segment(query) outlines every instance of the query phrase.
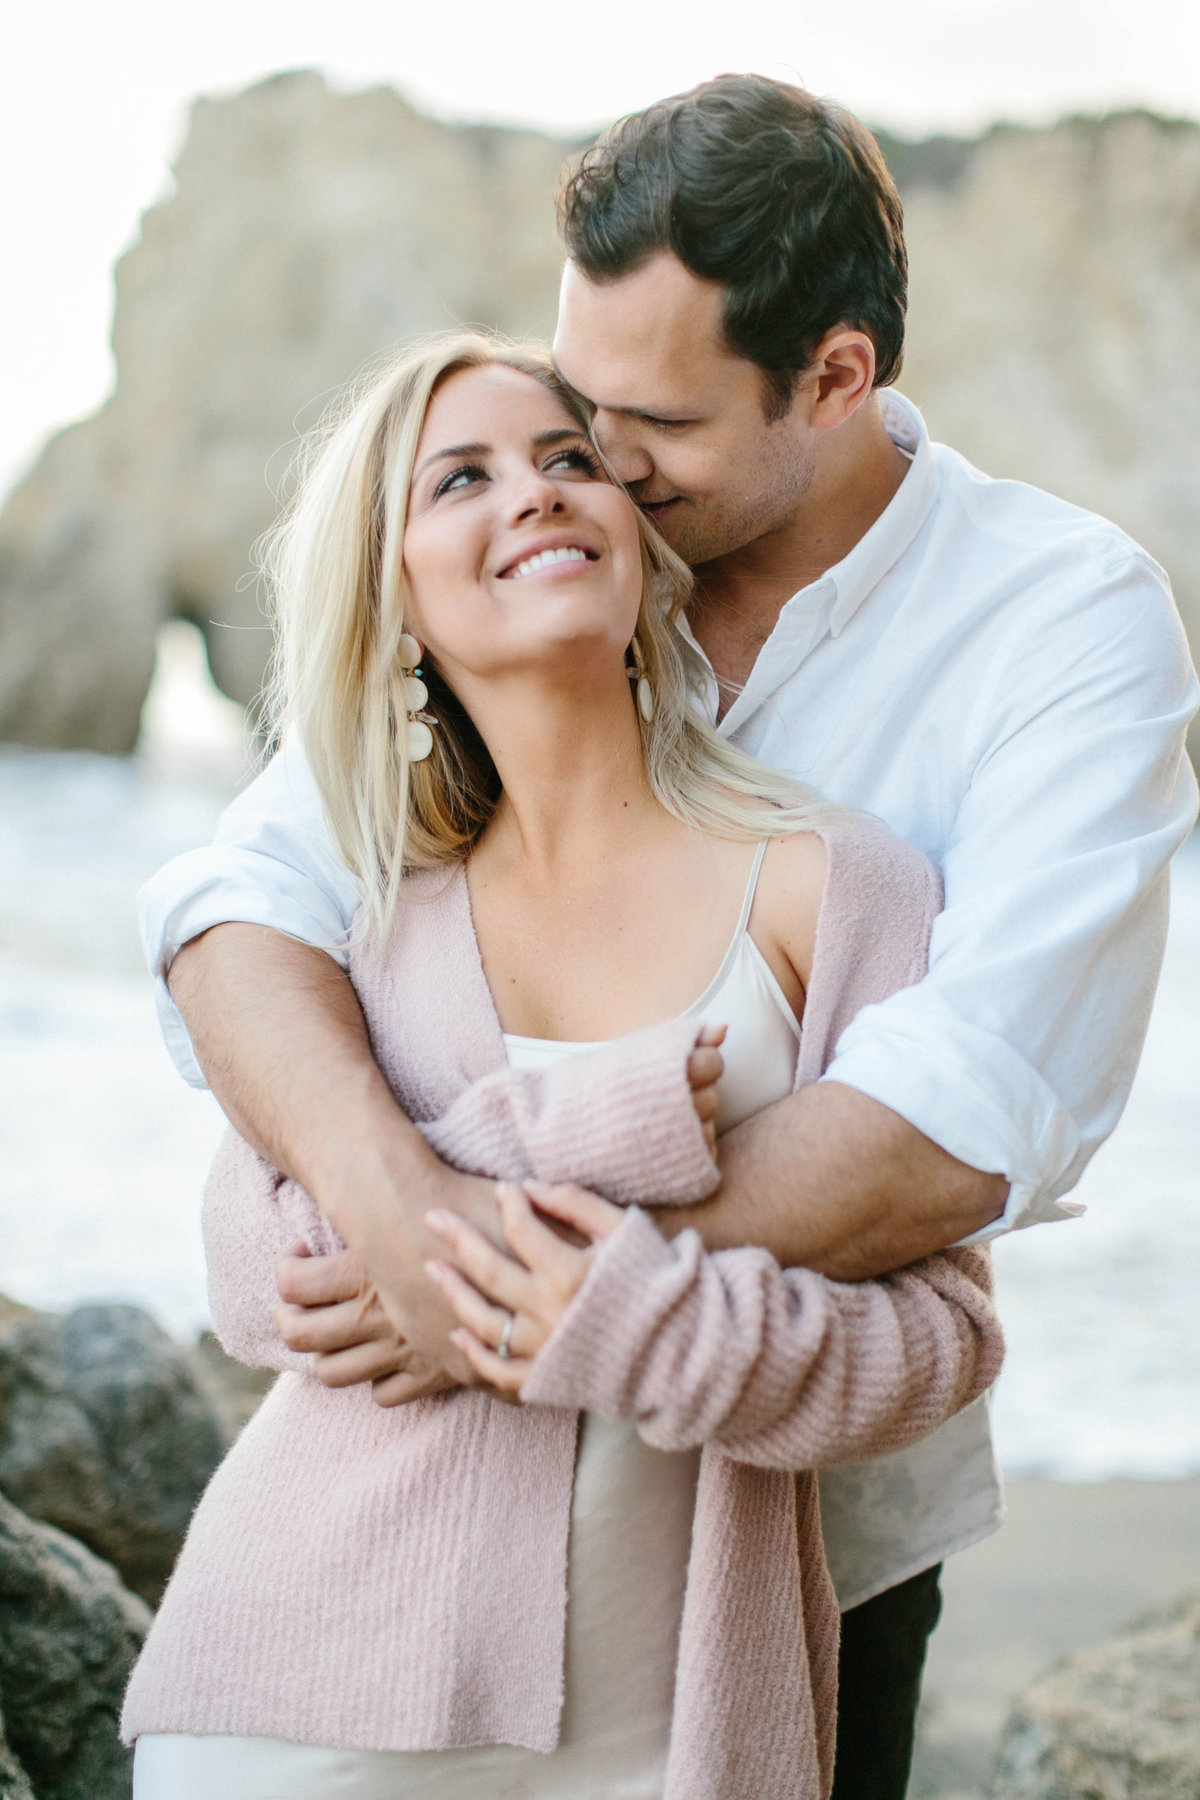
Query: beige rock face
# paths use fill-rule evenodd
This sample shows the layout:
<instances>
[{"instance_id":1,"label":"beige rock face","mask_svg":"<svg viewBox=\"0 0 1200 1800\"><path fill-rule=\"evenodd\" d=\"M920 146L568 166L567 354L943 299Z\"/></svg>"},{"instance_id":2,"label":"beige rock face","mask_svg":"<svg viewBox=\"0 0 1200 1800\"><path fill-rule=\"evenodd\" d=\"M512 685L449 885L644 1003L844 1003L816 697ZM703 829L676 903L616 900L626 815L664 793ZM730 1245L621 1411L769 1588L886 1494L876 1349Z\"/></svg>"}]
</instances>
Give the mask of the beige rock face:
<instances>
[{"instance_id":1,"label":"beige rock face","mask_svg":"<svg viewBox=\"0 0 1200 1800\"><path fill-rule=\"evenodd\" d=\"M1195 653L1200 653L1200 127L1131 114L1100 121L1067 121L1049 131L996 130L973 149L942 185L918 181L905 194L911 273L910 335L901 387L924 409L932 431L991 475L1021 478L1114 519L1152 552L1171 575Z\"/></svg>"},{"instance_id":2,"label":"beige rock face","mask_svg":"<svg viewBox=\"0 0 1200 1800\"><path fill-rule=\"evenodd\" d=\"M98 415L55 439L0 518L0 735L35 744L125 750L135 741L159 621L172 614L192 618L205 632L215 676L228 693L248 703L257 692L269 641L252 579L251 546L271 521L296 435L348 377L407 337L460 324L486 323L514 335L550 333L559 269L551 196L567 146L535 134L443 126L419 115L391 91L336 95L314 73L279 77L231 99L197 102L171 197L144 215L141 240L118 264L115 338L118 389Z\"/></svg>"},{"instance_id":3,"label":"beige rock face","mask_svg":"<svg viewBox=\"0 0 1200 1800\"><path fill-rule=\"evenodd\" d=\"M1070 1657L1030 1687L1015 1706L1003 1735L991 1800L1193 1800L1200 1791L1200 1595L1190 1595L1122 1635Z\"/></svg>"},{"instance_id":4,"label":"beige rock face","mask_svg":"<svg viewBox=\"0 0 1200 1800\"><path fill-rule=\"evenodd\" d=\"M122 751L133 743L152 660L152 634L164 616L187 616L204 628L217 681L238 700L254 698L268 647L252 573L251 545L270 521L297 432L348 376L407 336L457 323L489 323L514 334L550 332L559 264L551 197L567 146L535 134L447 127L421 117L391 91L337 96L314 74L297 74L195 108L173 196L145 215L141 241L119 264L115 338L119 375L115 396L95 418L58 436L0 517L0 738ZM1134 115L1037 131L997 130L975 145L889 146L907 203L913 277L910 348L902 387L927 410L933 430L992 473L1022 477L1116 518L1167 564L1200 646L1200 129Z\"/></svg>"}]
</instances>

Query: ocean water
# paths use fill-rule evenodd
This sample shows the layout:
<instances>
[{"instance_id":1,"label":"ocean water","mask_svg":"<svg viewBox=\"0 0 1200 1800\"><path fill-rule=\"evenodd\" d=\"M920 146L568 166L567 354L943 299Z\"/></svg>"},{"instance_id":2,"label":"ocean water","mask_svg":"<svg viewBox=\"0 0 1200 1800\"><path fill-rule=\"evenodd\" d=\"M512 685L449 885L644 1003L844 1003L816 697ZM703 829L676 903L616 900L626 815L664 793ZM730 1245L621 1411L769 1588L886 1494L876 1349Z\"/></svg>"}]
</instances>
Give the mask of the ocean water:
<instances>
[{"instance_id":1,"label":"ocean water","mask_svg":"<svg viewBox=\"0 0 1200 1800\"><path fill-rule=\"evenodd\" d=\"M146 1306L172 1333L189 1338L208 1321L198 1216L202 1181L223 1122L211 1097L183 1086L161 1045L136 933L133 893L164 859L209 839L219 811L250 763L238 713L206 687L189 627L167 631L140 756L126 759L0 749L0 1292L38 1306L63 1307L88 1297L124 1298ZM1176 859L1171 939L1145 1054L1126 1115L1077 1190L1090 1209L1084 1219L1014 1235L996 1247L999 1293L1010 1349L993 1405L998 1444L1006 1471L1080 1480L1171 1477L1200 1472L1200 838Z\"/></svg>"}]
</instances>

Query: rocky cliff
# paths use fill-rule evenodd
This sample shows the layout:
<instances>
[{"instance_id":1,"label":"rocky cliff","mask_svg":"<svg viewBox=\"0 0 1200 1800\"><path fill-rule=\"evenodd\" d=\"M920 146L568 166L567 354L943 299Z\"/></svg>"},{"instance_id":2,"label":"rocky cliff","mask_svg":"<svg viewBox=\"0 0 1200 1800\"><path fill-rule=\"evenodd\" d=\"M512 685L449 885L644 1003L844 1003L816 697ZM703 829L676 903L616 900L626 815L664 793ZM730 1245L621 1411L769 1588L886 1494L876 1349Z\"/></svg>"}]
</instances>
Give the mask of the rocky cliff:
<instances>
[{"instance_id":1,"label":"rocky cliff","mask_svg":"<svg viewBox=\"0 0 1200 1800\"><path fill-rule=\"evenodd\" d=\"M216 680L238 700L254 698L268 643L251 575L251 543L269 523L295 434L348 375L408 335L462 321L545 335L552 323L558 268L551 195L567 145L534 134L445 126L423 118L391 91L336 95L314 73L285 75L228 100L198 102L171 196L144 216L141 238L117 268L117 392L96 417L57 436L0 517L0 734L29 743L125 750L134 742L158 624L167 616L190 617L204 629ZM1000 128L975 142L884 143L906 198L913 277L910 344L902 386L926 409L933 429L990 472L1021 476L1115 517L1167 564L1200 648L1200 126L1127 115L1066 122L1046 132Z\"/></svg>"},{"instance_id":2,"label":"rocky cliff","mask_svg":"<svg viewBox=\"0 0 1200 1800\"><path fill-rule=\"evenodd\" d=\"M140 239L118 265L114 342L119 377L114 395L97 415L55 438L0 517L0 735L35 745L130 749L152 666L154 633L165 616L186 616L204 629L215 679L235 699L252 701L260 681L268 640L251 575L251 545L271 520L298 427L314 423L330 393L363 365L408 336L465 323L486 323L513 334L547 334L552 327L559 268L551 194L568 146L530 133L444 126L420 116L391 90L337 95L314 73L282 75L233 98L195 104L172 195L143 216Z\"/></svg>"},{"instance_id":3,"label":"rocky cliff","mask_svg":"<svg viewBox=\"0 0 1200 1800\"><path fill-rule=\"evenodd\" d=\"M1128 113L1101 120L1067 120L1048 132L999 128L971 146L913 147L905 195L912 273L909 345L900 386L924 409L933 431L991 474L1021 478L1114 518L1167 567L1200 659L1200 126Z\"/></svg>"}]
</instances>

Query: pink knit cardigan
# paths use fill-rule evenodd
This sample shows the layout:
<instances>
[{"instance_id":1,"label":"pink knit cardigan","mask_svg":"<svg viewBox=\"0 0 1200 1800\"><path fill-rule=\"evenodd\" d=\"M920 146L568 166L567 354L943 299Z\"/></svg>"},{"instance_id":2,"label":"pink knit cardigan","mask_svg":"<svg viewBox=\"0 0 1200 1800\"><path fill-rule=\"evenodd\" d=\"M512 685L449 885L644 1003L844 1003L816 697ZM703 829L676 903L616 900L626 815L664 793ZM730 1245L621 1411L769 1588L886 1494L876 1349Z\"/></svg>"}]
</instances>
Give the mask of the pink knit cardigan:
<instances>
[{"instance_id":1,"label":"pink knit cardigan","mask_svg":"<svg viewBox=\"0 0 1200 1800\"><path fill-rule=\"evenodd\" d=\"M708 1254L692 1231L667 1242L637 1205L696 1200L717 1180L691 1102L684 1069L697 1021L680 1019L534 1073L510 1072L475 939L464 872L414 875L391 942L359 951L351 968L379 1059L402 1105L445 1158L477 1174L578 1179L631 1206L628 1217L598 1251L581 1292L536 1361L517 1409L472 1389L381 1411L365 1389L326 1391L274 1334L273 1257L300 1232L321 1252L337 1241L309 1198L229 1134L205 1194L212 1313L223 1342L239 1358L287 1370L224 1461L203 1498L127 1694L122 1731L257 1735L342 1747L407 1750L506 1742L548 1752L556 1743L562 1706L567 1549L579 1411L633 1419L648 1443L670 1450L703 1444L678 1662L665 1800L823 1800L831 1781L839 1617L822 1550L815 1468L888 1452L932 1430L993 1381L1002 1355L985 1252L954 1250L872 1283L838 1284L750 1249ZM879 827L837 824L822 831L830 862L801 1040L797 1086L818 1078L853 1014L921 976L939 893L929 864Z\"/></svg>"}]
</instances>

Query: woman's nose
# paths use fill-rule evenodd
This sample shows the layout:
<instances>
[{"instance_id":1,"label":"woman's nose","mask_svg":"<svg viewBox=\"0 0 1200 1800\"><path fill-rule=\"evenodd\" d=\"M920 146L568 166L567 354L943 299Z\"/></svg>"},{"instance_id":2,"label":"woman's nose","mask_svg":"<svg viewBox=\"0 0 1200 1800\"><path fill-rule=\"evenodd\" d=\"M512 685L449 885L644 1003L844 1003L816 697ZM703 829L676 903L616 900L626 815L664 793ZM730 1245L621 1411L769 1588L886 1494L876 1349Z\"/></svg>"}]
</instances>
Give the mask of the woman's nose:
<instances>
[{"instance_id":1,"label":"woman's nose","mask_svg":"<svg viewBox=\"0 0 1200 1800\"><path fill-rule=\"evenodd\" d=\"M567 504L561 488L558 484L536 472L520 484L513 498L513 518L515 523L521 523L533 518L560 514L567 510Z\"/></svg>"}]
</instances>

